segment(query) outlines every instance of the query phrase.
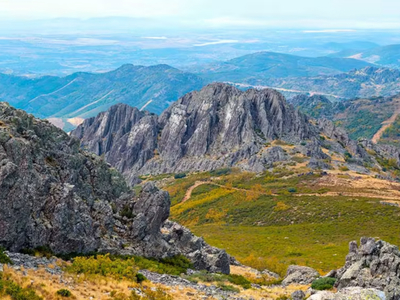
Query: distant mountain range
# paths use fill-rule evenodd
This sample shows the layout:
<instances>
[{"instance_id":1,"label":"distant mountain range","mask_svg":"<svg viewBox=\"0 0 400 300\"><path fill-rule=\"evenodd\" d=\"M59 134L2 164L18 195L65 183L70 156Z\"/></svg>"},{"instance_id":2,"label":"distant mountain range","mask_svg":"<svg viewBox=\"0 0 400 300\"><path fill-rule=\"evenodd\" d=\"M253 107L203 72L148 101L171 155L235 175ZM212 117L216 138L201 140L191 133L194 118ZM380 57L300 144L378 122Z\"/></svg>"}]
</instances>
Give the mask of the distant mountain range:
<instances>
[{"instance_id":1,"label":"distant mountain range","mask_svg":"<svg viewBox=\"0 0 400 300\"><path fill-rule=\"evenodd\" d=\"M347 73L343 73L335 75L327 75L304 77L283 78L271 79L265 82L268 87L276 88L287 96L291 96L303 93L324 95L333 100L342 99L349 99L358 97L391 96L400 93L400 70L396 69L381 68L375 67L368 67L360 69L354 70Z\"/></svg>"},{"instance_id":2,"label":"distant mountain range","mask_svg":"<svg viewBox=\"0 0 400 300\"><path fill-rule=\"evenodd\" d=\"M371 63L389 67L394 68L400 68L400 44L396 44L394 45L390 45L377 47L370 49L360 51L356 49L347 49L331 55L329 56L339 58L337 57L344 58L342 57L352 58L364 61Z\"/></svg>"},{"instance_id":3,"label":"distant mountain range","mask_svg":"<svg viewBox=\"0 0 400 300\"><path fill-rule=\"evenodd\" d=\"M264 83L273 78L280 78L301 77L323 75L334 75L352 70L372 66L369 63L354 59L344 58L320 57L313 58L311 57L304 57L272 52L259 52L252 54L243 56L224 62L216 63L193 69L193 72L209 81L227 81L243 83L247 83L255 85Z\"/></svg>"},{"instance_id":4,"label":"distant mountain range","mask_svg":"<svg viewBox=\"0 0 400 300\"><path fill-rule=\"evenodd\" d=\"M75 125L82 119L93 116L117 103L125 103L136 107L140 109L144 108L155 113L160 113L174 101L186 93L200 88L204 85L204 81L196 75L184 72L166 65L160 65L148 67L128 65L124 65L117 70L105 73L75 73L66 77L45 76L36 79L0 74L0 99L37 116L43 118L48 118L59 126L68 130L72 125L68 121Z\"/></svg>"},{"instance_id":5,"label":"distant mountain range","mask_svg":"<svg viewBox=\"0 0 400 300\"><path fill-rule=\"evenodd\" d=\"M384 68L377 68L366 62L354 59L326 57L311 58L268 52L260 52L254 54L242 56L228 61L204 66L193 71L197 74L182 71L167 65L145 66L124 65L114 71L103 73L75 73L66 77L46 76L38 78L19 77L0 73L0 100L8 102L15 107L23 109L41 118L46 118L64 130L70 131L86 119L94 116L117 103L123 103L158 114L167 108L170 104L189 92L199 90L207 84L216 81L227 82L242 89L255 88L275 88L288 97L304 94L312 95L317 94L326 96L332 100L338 100L358 97L389 96L400 93L400 71Z\"/></svg>"}]
</instances>

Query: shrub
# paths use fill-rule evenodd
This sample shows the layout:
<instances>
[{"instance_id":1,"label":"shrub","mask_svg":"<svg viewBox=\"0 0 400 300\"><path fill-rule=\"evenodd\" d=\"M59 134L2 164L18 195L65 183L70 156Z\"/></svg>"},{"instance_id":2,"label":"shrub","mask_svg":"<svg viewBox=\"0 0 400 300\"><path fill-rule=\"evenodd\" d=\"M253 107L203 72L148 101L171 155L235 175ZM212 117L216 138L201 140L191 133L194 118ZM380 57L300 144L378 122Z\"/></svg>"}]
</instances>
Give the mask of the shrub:
<instances>
[{"instance_id":1,"label":"shrub","mask_svg":"<svg viewBox=\"0 0 400 300\"><path fill-rule=\"evenodd\" d=\"M288 191L288 192L292 193L296 193L297 191L297 189L293 187L291 187L287 189Z\"/></svg>"},{"instance_id":2,"label":"shrub","mask_svg":"<svg viewBox=\"0 0 400 300\"><path fill-rule=\"evenodd\" d=\"M180 174L175 174L174 177L175 179L179 179L187 177L186 176L186 174L184 173L178 173Z\"/></svg>"},{"instance_id":3,"label":"shrub","mask_svg":"<svg viewBox=\"0 0 400 300\"><path fill-rule=\"evenodd\" d=\"M317 279L312 282L311 288L317 290L327 290L332 289L337 279L329 277L324 277L326 278L321 278Z\"/></svg>"},{"instance_id":4,"label":"shrub","mask_svg":"<svg viewBox=\"0 0 400 300\"><path fill-rule=\"evenodd\" d=\"M344 156L346 161L352 158L352 156L350 152L346 151L345 150Z\"/></svg>"},{"instance_id":5,"label":"shrub","mask_svg":"<svg viewBox=\"0 0 400 300\"><path fill-rule=\"evenodd\" d=\"M161 263L173 266L181 269L183 271L181 272L186 272L187 269L192 268L193 268L193 264L191 263L189 259L182 255L176 255L176 256L164 258L160 260Z\"/></svg>"},{"instance_id":6,"label":"shrub","mask_svg":"<svg viewBox=\"0 0 400 300\"><path fill-rule=\"evenodd\" d=\"M125 217L129 219L132 219L134 216L132 209L127 205L125 205L121 211L120 214L121 217Z\"/></svg>"},{"instance_id":7,"label":"shrub","mask_svg":"<svg viewBox=\"0 0 400 300\"><path fill-rule=\"evenodd\" d=\"M9 257L8 257L4 251L5 251L5 249L0 247L0 263L3 264L12 264L12 262Z\"/></svg>"},{"instance_id":8,"label":"shrub","mask_svg":"<svg viewBox=\"0 0 400 300\"><path fill-rule=\"evenodd\" d=\"M55 255L54 254L53 251L47 246L40 246L33 249L23 249L22 248L21 253L33 256L50 258Z\"/></svg>"},{"instance_id":9,"label":"shrub","mask_svg":"<svg viewBox=\"0 0 400 300\"><path fill-rule=\"evenodd\" d=\"M232 172L231 168L221 168L223 169L219 169L211 171L210 174L213 176L218 176L227 175L231 173Z\"/></svg>"},{"instance_id":10,"label":"shrub","mask_svg":"<svg viewBox=\"0 0 400 300\"><path fill-rule=\"evenodd\" d=\"M2 299L4 295L8 295L11 299L16 300L44 300L39 296L32 290L27 288L23 288L8 278L3 280L3 276L0 276L0 298Z\"/></svg>"},{"instance_id":11,"label":"shrub","mask_svg":"<svg viewBox=\"0 0 400 300\"><path fill-rule=\"evenodd\" d=\"M227 275L227 277L228 281L236 285L242 286L244 289L248 289L251 288L251 282L245 278L245 277L241 275L231 274L232 275Z\"/></svg>"},{"instance_id":12,"label":"shrub","mask_svg":"<svg viewBox=\"0 0 400 300\"><path fill-rule=\"evenodd\" d=\"M72 293L67 289L61 289L56 292L57 294L57 295L63 296L61 297L71 297L72 295Z\"/></svg>"},{"instance_id":13,"label":"shrub","mask_svg":"<svg viewBox=\"0 0 400 300\"><path fill-rule=\"evenodd\" d=\"M122 279L135 280L138 268L135 267L135 260L133 257L124 260L122 259L116 259L112 260L108 254L104 255L100 255L89 257L77 257L73 259L73 262L70 266L66 267L66 271L72 273L91 275L98 275L103 276L112 277L116 279Z\"/></svg>"},{"instance_id":14,"label":"shrub","mask_svg":"<svg viewBox=\"0 0 400 300\"><path fill-rule=\"evenodd\" d=\"M141 283L146 280L148 279L143 275L144 274L138 273L136 275L136 279L137 283Z\"/></svg>"},{"instance_id":15,"label":"shrub","mask_svg":"<svg viewBox=\"0 0 400 300\"><path fill-rule=\"evenodd\" d=\"M229 285L226 285L221 283L219 284L218 285L218 286L221 290L229 292L239 293L240 291L239 289L233 286Z\"/></svg>"}]
</instances>

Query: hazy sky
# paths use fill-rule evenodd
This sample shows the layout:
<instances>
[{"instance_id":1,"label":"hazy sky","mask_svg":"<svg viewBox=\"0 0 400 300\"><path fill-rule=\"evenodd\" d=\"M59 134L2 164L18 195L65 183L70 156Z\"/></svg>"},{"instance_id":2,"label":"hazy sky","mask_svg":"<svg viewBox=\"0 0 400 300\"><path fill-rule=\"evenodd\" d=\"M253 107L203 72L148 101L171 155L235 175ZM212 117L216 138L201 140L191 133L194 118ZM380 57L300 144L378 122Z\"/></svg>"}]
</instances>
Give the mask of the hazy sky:
<instances>
[{"instance_id":1,"label":"hazy sky","mask_svg":"<svg viewBox=\"0 0 400 300\"><path fill-rule=\"evenodd\" d=\"M0 0L0 19L21 19L25 20L67 17L78 18L87 18L113 16L156 18L160 20L167 19L194 25L213 27L241 26L262 27L299 27L322 28L400 28L400 0L394 0L90 0L89 0Z\"/></svg>"}]
</instances>

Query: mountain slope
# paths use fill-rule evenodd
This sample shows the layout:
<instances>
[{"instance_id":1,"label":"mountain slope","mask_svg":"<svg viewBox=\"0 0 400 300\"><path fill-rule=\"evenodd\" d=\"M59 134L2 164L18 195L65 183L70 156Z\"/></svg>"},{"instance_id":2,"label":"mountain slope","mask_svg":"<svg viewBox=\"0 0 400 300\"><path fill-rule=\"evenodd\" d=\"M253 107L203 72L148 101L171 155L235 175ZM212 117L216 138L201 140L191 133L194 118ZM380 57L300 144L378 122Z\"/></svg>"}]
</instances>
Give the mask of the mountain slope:
<instances>
[{"instance_id":1,"label":"mountain slope","mask_svg":"<svg viewBox=\"0 0 400 300\"><path fill-rule=\"evenodd\" d=\"M125 65L115 71L94 74L86 73L76 73L66 77L52 77L48 76L35 79L5 75L0 75L0 99L37 116L43 118L84 118L91 117L117 103L126 103L139 108L144 108L155 113L161 113L173 101L188 92L199 89L203 86L203 80L194 75L186 73L166 65L160 65L149 67Z\"/></svg>"},{"instance_id":2,"label":"mountain slope","mask_svg":"<svg viewBox=\"0 0 400 300\"><path fill-rule=\"evenodd\" d=\"M319 57L315 58L303 57L285 54L269 52L260 52L243 56L224 62L217 63L205 66L203 68L193 71L210 81L221 81L225 82L230 81L240 83L247 83L254 84L258 82L272 78L277 78L298 77L324 75L332 75L349 71L353 69L361 68L371 65L368 63L353 59L341 58Z\"/></svg>"},{"instance_id":3,"label":"mountain slope","mask_svg":"<svg viewBox=\"0 0 400 300\"><path fill-rule=\"evenodd\" d=\"M400 96L367 98L362 98L331 103L327 98L319 96L297 96L289 100L292 104L303 112L317 118L323 117L331 120L337 125L346 129L349 134L350 138L355 139L363 138L372 139L376 142L380 139L378 138L373 139L378 132L382 129L386 129L385 122L391 119L395 120L400 110Z\"/></svg>"},{"instance_id":4,"label":"mountain slope","mask_svg":"<svg viewBox=\"0 0 400 300\"><path fill-rule=\"evenodd\" d=\"M159 258L182 254L189 258L197 268L229 273L229 256L223 251L209 246L201 239L192 235L186 228L167 220L170 209L170 201L168 193L159 190L151 183L144 185L136 196L117 171L109 167L101 158L80 150L78 141L46 121L36 119L31 115L0 102L0 245L13 251L17 251L39 247L47 247L56 254L99 252L130 254Z\"/></svg>"}]
</instances>

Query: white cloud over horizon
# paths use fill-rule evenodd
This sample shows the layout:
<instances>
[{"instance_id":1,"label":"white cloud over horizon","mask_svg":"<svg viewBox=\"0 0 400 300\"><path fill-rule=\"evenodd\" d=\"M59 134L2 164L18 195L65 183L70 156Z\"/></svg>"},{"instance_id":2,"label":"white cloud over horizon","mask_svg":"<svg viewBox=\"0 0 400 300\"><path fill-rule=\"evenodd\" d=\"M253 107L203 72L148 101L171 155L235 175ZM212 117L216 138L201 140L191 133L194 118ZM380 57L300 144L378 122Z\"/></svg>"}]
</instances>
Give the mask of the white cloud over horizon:
<instances>
[{"instance_id":1,"label":"white cloud over horizon","mask_svg":"<svg viewBox=\"0 0 400 300\"><path fill-rule=\"evenodd\" d=\"M76 18L85 19L114 16L138 18L168 19L178 23L211 27L287 27L332 28L400 28L400 0L332 0L328 1L306 0L301 1L295 0L239 0L115 0L111 1L105 0L0 0L0 19L29 20L63 18Z\"/></svg>"}]
</instances>

